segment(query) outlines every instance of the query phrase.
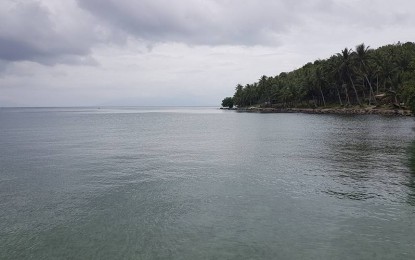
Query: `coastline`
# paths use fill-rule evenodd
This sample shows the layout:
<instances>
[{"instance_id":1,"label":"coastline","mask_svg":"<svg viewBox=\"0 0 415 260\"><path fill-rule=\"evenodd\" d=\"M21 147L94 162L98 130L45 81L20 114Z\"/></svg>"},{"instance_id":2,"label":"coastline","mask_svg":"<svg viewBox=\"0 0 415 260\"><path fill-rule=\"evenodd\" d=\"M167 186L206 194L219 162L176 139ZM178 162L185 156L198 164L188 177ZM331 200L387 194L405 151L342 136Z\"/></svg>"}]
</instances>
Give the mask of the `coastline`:
<instances>
[{"instance_id":1,"label":"coastline","mask_svg":"<svg viewBox=\"0 0 415 260\"><path fill-rule=\"evenodd\" d=\"M396 109L374 108L270 108L252 107L247 108L220 108L223 109L230 110L234 110L238 112L263 113L295 113L318 114L329 114L352 115L374 115L397 116L413 116L412 111L405 109Z\"/></svg>"}]
</instances>

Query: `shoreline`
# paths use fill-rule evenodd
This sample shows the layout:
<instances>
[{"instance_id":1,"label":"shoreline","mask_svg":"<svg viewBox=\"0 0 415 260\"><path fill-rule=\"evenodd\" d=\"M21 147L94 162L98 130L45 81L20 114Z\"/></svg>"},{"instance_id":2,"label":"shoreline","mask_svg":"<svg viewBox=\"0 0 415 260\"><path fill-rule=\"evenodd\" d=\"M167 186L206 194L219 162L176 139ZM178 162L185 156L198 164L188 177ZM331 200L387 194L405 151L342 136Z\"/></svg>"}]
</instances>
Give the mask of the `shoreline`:
<instances>
[{"instance_id":1,"label":"shoreline","mask_svg":"<svg viewBox=\"0 0 415 260\"><path fill-rule=\"evenodd\" d=\"M402 109L395 109L373 108L271 108L251 107L248 108L231 108L233 109L225 108L220 108L227 110L234 110L238 112L261 113L295 113L318 114L329 114L352 115L374 115L397 116L414 116L410 110Z\"/></svg>"}]
</instances>

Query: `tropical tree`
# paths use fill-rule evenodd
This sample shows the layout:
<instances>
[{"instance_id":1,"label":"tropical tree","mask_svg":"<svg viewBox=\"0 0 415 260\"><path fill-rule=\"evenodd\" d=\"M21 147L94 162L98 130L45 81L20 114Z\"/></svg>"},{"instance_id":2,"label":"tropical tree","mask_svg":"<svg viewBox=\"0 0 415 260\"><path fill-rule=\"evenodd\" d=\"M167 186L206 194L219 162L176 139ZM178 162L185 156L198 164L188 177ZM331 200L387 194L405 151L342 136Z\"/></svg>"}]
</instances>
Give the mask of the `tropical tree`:
<instances>
[{"instance_id":1,"label":"tropical tree","mask_svg":"<svg viewBox=\"0 0 415 260\"><path fill-rule=\"evenodd\" d=\"M362 105L362 101L368 100L368 104L376 104L388 102L392 106L415 106L415 43L410 42L403 44L399 43L386 45L376 49L372 49L364 44L358 44L354 50L347 48L327 59L320 59L306 64L301 68L288 72L283 72L274 76L261 76L257 82L236 86L234 94L232 98L233 104L239 107L267 104L274 106L292 107L302 105L325 106L336 103L341 106L355 104ZM376 98L377 94L385 94L386 98Z\"/></svg>"},{"instance_id":2,"label":"tropical tree","mask_svg":"<svg viewBox=\"0 0 415 260\"><path fill-rule=\"evenodd\" d=\"M353 80L352 77L353 66L352 61L352 53L353 53L351 49L345 48L345 49L340 52L342 53L338 53L339 59L340 57L340 62L338 70L339 70L339 75L344 84L345 91L347 92L347 82L351 83L351 85L354 91L357 103L361 105L358 93ZM350 99L348 102L350 103Z\"/></svg>"},{"instance_id":3,"label":"tropical tree","mask_svg":"<svg viewBox=\"0 0 415 260\"><path fill-rule=\"evenodd\" d=\"M322 88L322 87L325 82L324 77L321 70L321 67L317 65L317 66L314 71L314 87L315 85L318 89L321 95L324 107L325 105L326 107L326 103L324 95Z\"/></svg>"},{"instance_id":4,"label":"tropical tree","mask_svg":"<svg viewBox=\"0 0 415 260\"><path fill-rule=\"evenodd\" d=\"M224 107L233 108L234 104L233 99L232 97L227 97L223 99L222 102L222 107Z\"/></svg>"},{"instance_id":5,"label":"tropical tree","mask_svg":"<svg viewBox=\"0 0 415 260\"><path fill-rule=\"evenodd\" d=\"M365 87L364 86L365 79L369 87L369 95L368 99L370 105L371 103L372 97L374 101L376 104L376 98L374 94L373 88L368 76L369 70L369 58L370 47L368 46L366 47L364 43L361 44L356 46L356 52L355 50L356 55L359 65L359 72L363 78L363 88Z\"/></svg>"}]
</instances>

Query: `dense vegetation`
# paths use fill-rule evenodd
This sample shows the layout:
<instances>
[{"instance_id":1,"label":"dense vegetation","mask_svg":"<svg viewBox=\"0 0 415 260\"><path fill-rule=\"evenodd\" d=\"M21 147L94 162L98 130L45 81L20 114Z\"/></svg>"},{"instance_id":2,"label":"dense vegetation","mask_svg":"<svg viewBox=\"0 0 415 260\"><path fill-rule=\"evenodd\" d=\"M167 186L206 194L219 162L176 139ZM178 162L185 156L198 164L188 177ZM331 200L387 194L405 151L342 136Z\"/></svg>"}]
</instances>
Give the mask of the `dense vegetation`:
<instances>
[{"instance_id":1,"label":"dense vegetation","mask_svg":"<svg viewBox=\"0 0 415 260\"><path fill-rule=\"evenodd\" d=\"M231 97L227 97L223 99L222 102L222 107L233 108L234 104L233 103L233 98Z\"/></svg>"},{"instance_id":2,"label":"dense vegetation","mask_svg":"<svg viewBox=\"0 0 415 260\"><path fill-rule=\"evenodd\" d=\"M361 106L370 105L402 107L415 107L415 43L408 42L403 44L399 43L384 46L377 49L371 49L363 44L358 45L354 50L347 48L329 58L308 63L302 67L293 71L280 73L279 75L268 77L264 75L256 83L243 85L237 84L233 98L233 104L239 107L246 107L256 105L278 107L315 107L338 106L351 106L356 105Z\"/></svg>"}]
</instances>

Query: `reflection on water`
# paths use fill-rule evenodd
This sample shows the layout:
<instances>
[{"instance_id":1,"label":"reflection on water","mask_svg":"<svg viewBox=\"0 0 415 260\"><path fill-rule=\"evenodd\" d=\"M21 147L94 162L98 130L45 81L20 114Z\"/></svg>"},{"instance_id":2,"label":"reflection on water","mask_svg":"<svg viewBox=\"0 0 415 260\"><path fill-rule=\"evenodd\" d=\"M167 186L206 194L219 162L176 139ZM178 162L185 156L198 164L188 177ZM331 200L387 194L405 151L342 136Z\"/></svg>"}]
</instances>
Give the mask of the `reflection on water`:
<instances>
[{"instance_id":1,"label":"reflection on water","mask_svg":"<svg viewBox=\"0 0 415 260\"><path fill-rule=\"evenodd\" d=\"M329 195L333 196L340 199L360 200L364 200L376 197L378 195L374 194L370 194L366 192L360 190L354 191L349 191L345 192L328 189L327 191L322 191Z\"/></svg>"},{"instance_id":2,"label":"reflection on water","mask_svg":"<svg viewBox=\"0 0 415 260\"><path fill-rule=\"evenodd\" d=\"M403 188L403 184L407 182L407 177L403 166L406 156L405 150L406 143L402 138L403 132L407 131L407 126L400 125L398 120L391 118L383 118L377 117L369 119L362 117L357 119L353 118L353 125L350 124L350 118L336 120L332 130L328 132L329 138L325 145L327 148L326 154L323 155L331 176L336 185L332 185L323 192L336 197L354 200L364 200L373 199L393 201L398 201L406 192Z\"/></svg>"},{"instance_id":3,"label":"reflection on water","mask_svg":"<svg viewBox=\"0 0 415 260\"><path fill-rule=\"evenodd\" d=\"M409 163L410 173L409 177L408 178L407 187L409 188L408 197L408 202L410 205L415 206L415 139L411 144L408 150Z\"/></svg>"}]
</instances>

